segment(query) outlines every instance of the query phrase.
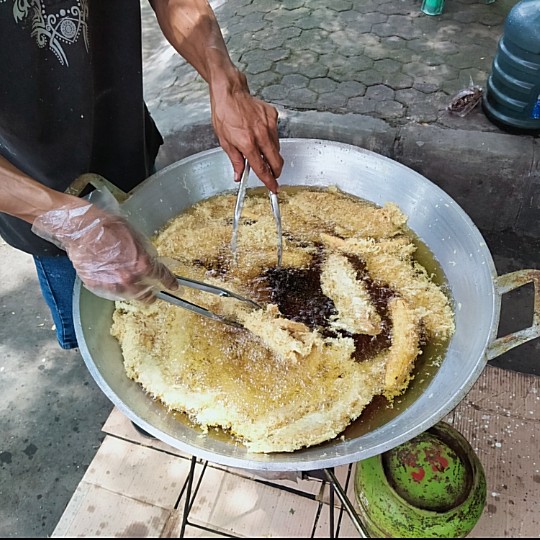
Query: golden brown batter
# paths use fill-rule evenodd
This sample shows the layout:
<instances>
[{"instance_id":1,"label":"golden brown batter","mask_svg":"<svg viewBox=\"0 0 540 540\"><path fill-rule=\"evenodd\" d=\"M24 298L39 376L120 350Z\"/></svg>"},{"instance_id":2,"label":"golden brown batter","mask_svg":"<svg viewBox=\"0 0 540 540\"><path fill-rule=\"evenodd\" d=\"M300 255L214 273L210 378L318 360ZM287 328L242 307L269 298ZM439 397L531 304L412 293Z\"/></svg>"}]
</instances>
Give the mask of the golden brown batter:
<instances>
[{"instance_id":1,"label":"golden brown batter","mask_svg":"<svg viewBox=\"0 0 540 540\"><path fill-rule=\"evenodd\" d=\"M282 188L280 194L283 234L283 265L277 269L276 231L267 194L261 189L248 191L239 232L236 264L230 249L235 196L227 193L201 202L173 220L153 239L160 255L169 258L171 268L180 275L218 285L253 299L264 307L259 311L239 302L183 288L179 296L243 323L244 329L234 328L160 301L148 306L135 302L117 302L111 331L121 344L127 374L172 410L180 410L205 429L213 425L229 431L252 452L288 452L336 438L378 394L391 400L407 388L415 361L426 342L446 342L454 331L453 315L448 297L413 257L416 248L404 215L394 203L379 207L334 189Z\"/></svg>"}]
</instances>

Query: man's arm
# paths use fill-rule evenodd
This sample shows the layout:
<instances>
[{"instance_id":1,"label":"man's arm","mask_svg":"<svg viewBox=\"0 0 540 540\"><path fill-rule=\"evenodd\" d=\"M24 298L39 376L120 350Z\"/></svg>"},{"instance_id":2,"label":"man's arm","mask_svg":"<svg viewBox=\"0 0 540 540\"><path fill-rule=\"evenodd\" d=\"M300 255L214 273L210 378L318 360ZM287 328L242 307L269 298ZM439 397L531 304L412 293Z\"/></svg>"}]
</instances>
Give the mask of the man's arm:
<instances>
[{"instance_id":1,"label":"man's arm","mask_svg":"<svg viewBox=\"0 0 540 540\"><path fill-rule=\"evenodd\" d=\"M149 0L156 14L158 22L165 37L181 56L194 67L209 85L213 125L220 144L229 157L233 165L236 181L240 179L244 166L244 156L248 160L254 172L272 192L277 192L278 186L276 179L281 175L283 160L279 152L279 144L277 128L277 111L273 106L251 96L245 75L238 70L231 60L214 13L206 0Z\"/></svg>"},{"instance_id":2,"label":"man's arm","mask_svg":"<svg viewBox=\"0 0 540 540\"><path fill-rule=\"evenodd\" d=\"M104 211L83 199L50 189L26 175L0 155L0 211L32 224L32 231L39 236L63 248L70 259L79 277L88 288L100 296L111 299L134 298L149 302L154 300L153 288L160 285L173 290L178 288L174 275L147 250L146 242L129 224L124 217Z\"/></svg>"},{"instance_id":3,"label":"man's arm","mask_svg":"<svg viewBox=\"0 0 540 540\"><path fill-rule=\"evenodd\" d=\"M37 217L53 209L64 205L85 203L80 199L51 189L39 183L23 173L0 155L0 211L21 219L32 224Z\"/></svg>"}]
</instances>

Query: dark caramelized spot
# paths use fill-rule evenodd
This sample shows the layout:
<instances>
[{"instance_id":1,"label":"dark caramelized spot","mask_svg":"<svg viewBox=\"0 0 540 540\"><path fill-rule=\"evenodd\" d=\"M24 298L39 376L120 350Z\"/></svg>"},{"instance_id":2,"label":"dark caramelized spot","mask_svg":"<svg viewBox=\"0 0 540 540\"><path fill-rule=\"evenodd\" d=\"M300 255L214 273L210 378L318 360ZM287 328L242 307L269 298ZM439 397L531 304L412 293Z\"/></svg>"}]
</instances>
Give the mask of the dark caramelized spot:
<instances>
[{"instance_id":1,"label":"dark caramelized spot","mask_svg":"<svg viewBox=\"0 0 540 540\"><path fill-rule=\"evenodd\" d=\"M353 357L356 361L360 361L368 359L380 353L391 346L391 338L387 326L383 326L382 332L375 336L371 336L364 334L356 334L352 335L355 346Z\"/></svg>"},{"instance_id":2,"label":"dark caramelized spot","mask_svg":"<svg viewBox=\"0 0 540 540\"><path fill-rule=\"evenodd\" d=\"M320 281L320 265L304 269L290 268L275 268L268 270L266 275L271 288L271 302L277 304L281 313L290 320L303 323L311 329L327 326L329 317L336 313L334 302L322 293Z\"/></svg>"},{"instance_id":3,"label":"dark caramelized spot","mask_svg":"<svg viewBox=\"0 0 540 540\"><path fill-rule=\"evenodd\" d=\"M356 271L356 278L363 281L369 294L370 298L376 309L378 314L381 318L382 328L380 333L376 336L372 336L361 334L356 334L352 336L355 344L355 351L353 356L358 362L378 354L391 346L391 334L392 324L389 316L388 305L389 301L396 293L390 288L372 280L368 274L365 262L359 257L348 254L347 258Z\"/></svg>"},{"instance_id":4,"label":"dark caramelized spot","mask_svg":"<svg viewBox=\"0 0 540 540\"><path fill-rule=\"evenodd\" d=\"M256 219L242 218L239 221L239 226L247 226L255 224L258 222ZM234 225L234 218L228 218L224 220L226 224L231 226Z\"/></svg>"},{"instance_id":5,"label":"dark caramelized spot","mask_svg":"<svg viewBox=\"0 0 540 540\"><path fill-rule=\"evenodd\" d=\"M268 270L265 275L270 293L270 301L276 304L283 315L288 319L306 324L312 330L318 329L323 337L327 338L348 337L353 339L355 346L353 357L356 361L362 361L372 357L390 347L391 343L391 331L392 325L389 317L388 302L396 294L392 289L375 282L370 278L363 260L355 256L348 256L349 260L355 269L357 279L364 281L372 302L376 308L382 322L382 330L378 335L354 334L331 327L330 322L331 317L337 314L334 302L322 292L320 276L321 276L322 252L320 249L308 268L273 268Z\"/></svg>"}]
</instances>

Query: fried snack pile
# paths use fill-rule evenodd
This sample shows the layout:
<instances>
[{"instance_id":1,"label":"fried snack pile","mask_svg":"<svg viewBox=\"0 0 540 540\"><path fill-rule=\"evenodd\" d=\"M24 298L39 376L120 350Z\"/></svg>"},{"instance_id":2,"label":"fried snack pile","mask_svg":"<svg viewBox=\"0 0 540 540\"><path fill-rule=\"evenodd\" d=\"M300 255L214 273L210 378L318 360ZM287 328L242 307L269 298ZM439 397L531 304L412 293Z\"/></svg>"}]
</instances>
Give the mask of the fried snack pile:
<instances>
[{"instance_id":1,"label":"fried snack pile","mask_svg":"<svg viewBox=\"0 0 540 540\"><path fill-rule=\"evenodd\" d=\"M230 247L235 196L227 193L198 203L171 221L153 240L160 256L168 258L172 270L179 275L214 284L255 300L263 308L258 310L234 299L223 298L184 288L179 296L241 323L244 328L235 328L158 300L149 306L132 301L116 303L111 332L121 345L127 375L171 410L182 412L204 429L220 427L255 453L290 452L334 439L357 418L377 394L391 401L405 390L411 381L413 368L426 343L446 343L455 330L450 298L414 258L416 248L404 214L394 203L379 207L334 189L290 188L280 189L283 236L283 263L278 269L276 231L266 191L248 190L240 225L236 262Z\"/></svg>"}]
</instances>

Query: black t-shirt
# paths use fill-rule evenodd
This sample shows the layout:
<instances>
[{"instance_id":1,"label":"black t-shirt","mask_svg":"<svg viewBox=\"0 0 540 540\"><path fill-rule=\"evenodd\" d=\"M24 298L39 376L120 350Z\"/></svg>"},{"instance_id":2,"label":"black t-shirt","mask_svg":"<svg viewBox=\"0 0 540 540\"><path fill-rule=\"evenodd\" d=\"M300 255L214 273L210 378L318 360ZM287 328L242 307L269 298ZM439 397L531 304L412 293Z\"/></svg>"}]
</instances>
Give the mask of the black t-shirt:
<instances>
[{"instance_id":1,"label":"black t-shirt","mask_svg":"<svg viewBox=\"0 0 540 540\"><path fill-rule=\"evenodd\" d=\"M0 3L0 154L29 176L58 191L63 191L81 174L91 172L100 174L124 191L129 191L149 175L162 139L143 102L140 2L135 0L28 0L26 2L6 1ZM35 255L54 255L64 252L30 232L31 225L0 212L0 235L12 246Z\"/></svg>"}]
</instances>

